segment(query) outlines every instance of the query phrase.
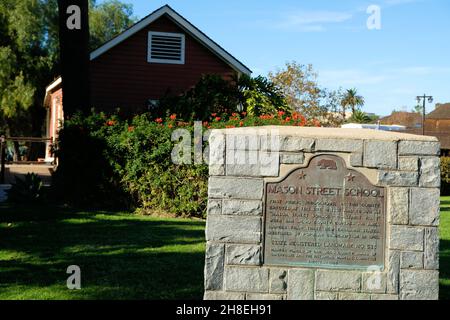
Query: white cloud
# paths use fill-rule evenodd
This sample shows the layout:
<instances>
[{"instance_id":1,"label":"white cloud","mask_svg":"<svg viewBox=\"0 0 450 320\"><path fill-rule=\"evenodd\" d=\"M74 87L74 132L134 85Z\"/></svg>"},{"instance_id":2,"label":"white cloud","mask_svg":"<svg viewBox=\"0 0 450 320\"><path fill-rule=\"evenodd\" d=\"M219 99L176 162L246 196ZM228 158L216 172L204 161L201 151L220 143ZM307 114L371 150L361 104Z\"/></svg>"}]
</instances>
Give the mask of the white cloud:
<instances>
[{"instance_id":1,"label":"white cloud","mask_svg":"<svg viewBox=\"0 0 450 320\"><path fill-rule=\"evenodd\" d=\"M278 23L277 26L278 28L285 29L293 31L312 32L318 32L323 31L326 29L324 25L334 23L339 23L344 22L349 20L354 16L350 13L343 12L325 11L297 11L299 12L287 14L283 19L283 22Z\"/></svg>"},{"instance_id":2,"label":"white cloud","mask_svg":"<svg viewBox=\"0 0 450 320\"><path fill-rule=\"evenodd\" d=\"M357 87L363 85L371 85L380 84L388 80L400 80L405 78L403 77L419 77L445 75L450 75L450 67L445 66L441 67L417 66L407 66L409 67L395 68L391 68L381 69L377 71L364 70L360 69L332 69L320 71L318 79L321 84L333 87L340 86L349 87L353 86ZM413 91L400 90L404 93L409 93Z\"/></svg>"},{"instance_id":3,"label":"white cloud","mask_svg":"<svg viewBox=\"0 0 450 320\"><path fill-rule=\"evenodd\" d=\"M385 0L386 5L391 6L393 6L407 4L419 2L421 2L421 0Z\"/></svg>"},{"instance_id":4,"label":"white cloud","mask_svg":"<svg viewBox=\"0 0 450 320\"><path fill-rule=\"evenodd\" d=\"M412 76L424 76L442 74L446 74L450 73L450 67L437 67L417 66L408 66L410 67L406 67L394 69L389 70L393 73L398 74Z\"/></svg>"},{"instance_id":5,"label":"white cloud","mask_svg":"<svg viewBox=\"0 0 450 320\"><path fill-rule=\"evenodd\" d=\"M418 92L416 88L414 87L397 87L392 89L388 92L391 94L399 95L403 95L408 96L406 95L413 96Z\"/></svg>"},{"instance_id":6,"label":"white cloud","mask_svg":"<svg viewBox=\"0 0 450 320\"><path fill-rule=\"evenodd\" d=\"M382 83L384 81L388 78L386 75L380 74L373 74L365 71L354 69L343 69L339 70L324 70L319 73L319 79L320 83L326 86L330 86L335 87L337 86L352 87L352 86L357 87L361 85L370 85Z\"/></svg>"},{"instance_id":7,"label":"white cloud","mask_svg":"<svg viewBox=\"0 0 450 320\"><path fill-rule=\"evenodd\" d=\"M352 14L347 13L343 12L319 11L303 11L305 12L300 12L296 14L290 15L288 18L288 23L292 25L303 25L307 24L328 23L335 23L342 22L348 20L352 18Z\"/></svg>"}]
</instances>

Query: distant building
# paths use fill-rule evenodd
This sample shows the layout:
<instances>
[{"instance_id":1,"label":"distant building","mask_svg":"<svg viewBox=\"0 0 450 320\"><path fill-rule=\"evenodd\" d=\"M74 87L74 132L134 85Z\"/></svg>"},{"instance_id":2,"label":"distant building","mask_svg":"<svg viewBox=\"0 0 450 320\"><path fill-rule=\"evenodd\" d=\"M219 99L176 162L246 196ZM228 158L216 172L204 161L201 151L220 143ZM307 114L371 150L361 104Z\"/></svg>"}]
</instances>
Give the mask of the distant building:
<instances>
[{"instance_id":1,"label":"distant building","mask_svg":"<svg viewBox=\"0 0 450 320\"><path fill-rule=\"evenodd\" d=\"M336 119L341 119L342 121L343 116L342 112L328 112L327 116L332 117ZM351 118L353 114L351 111L346 111L345 116L345 120L347 120Z\"/></svg>"},{"instance_id":2,"label":"distant building","mask_svg":"<svg viewBox=\"0 0 450 320\"><path fill-rule=\"evenodd\" d=\"M441 154L446 156L450 155L450 103L444 104L436 104L436 109L425 116L425 135L437 137L441 144ZM422 125L423 121L422 114L415 112L405 112L394 112L389 116L380 119L380 124L385 125L393 125L404 126L406 130L401 130L406 133L421 135L423 134Z\"/></svg>"},{"instance_id":3,"label":"distant building","mask_svg":"<svg viewBox=\"0 0 450 320\"><path fill-rule=\"evenodd\" d=\"M336 125L343 122L343 116L342 112L328 112L323 115L316 118L322 125L329 126L338 126ZM350 111L345 113L345 120L349 120L352 116L352 112Z\"/></svg>"},{"instance_id":4,"label":"distant building","mask_svg":"<svg viewBox=\"0 0 450 320\"><path fill-rule=\"evenodd\" d=\"M441 146L442 154L448 156L450 155L450 102L445 104L437 104L435 110L430 113L426 116L425 127L425 135L435 136L440 140Z\"/></svg>"},{"instance_id":5,"label":"distant building","mask_svg":"<svg viewBox=\"0 0 450 320\"><path fill-rule=\"evenodd\" d=\"M404 132L414 134L422 134L422 116L420 113L414 112L394 111L390 116L384 117L379 119L381 125L396 125L400 126L405 127Z\"/></svg>"},{"instance_id":6,"label":"distant building","mask_svg":"<svg viewBox=\"0 0 450 320\"><path fill-rule=\"evenodd\" d=\"M348 123L350 124L345 124L341 126L342 128L353 129L371 129L375 130L390 131L403 132L407 129L406 128L405 126L397 125L390 125L372 124L368 124Z\"/></svg>"}]
</instances>

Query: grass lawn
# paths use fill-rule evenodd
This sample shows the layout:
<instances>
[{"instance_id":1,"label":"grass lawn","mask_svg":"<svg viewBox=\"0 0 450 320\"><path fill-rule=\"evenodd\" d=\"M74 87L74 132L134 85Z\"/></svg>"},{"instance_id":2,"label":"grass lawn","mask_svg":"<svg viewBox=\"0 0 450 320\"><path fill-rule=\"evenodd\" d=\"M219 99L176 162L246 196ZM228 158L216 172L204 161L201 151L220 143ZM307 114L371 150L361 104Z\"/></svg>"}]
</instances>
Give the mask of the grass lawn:
<instances>
[{"instance_id":1,"label":"grass lawn","mask_svg":"<svg viewBox=\"0 0 450 320\"><path fill-rule=\"evenodd\" d=\"M441 197L440 236L440 297L441 299L450 300L450 197Z\"/></svg>"},{"instance_id":2,"label":"grass lawn","mask_svg":"<svg viewBox=\"0 0 450 320\"><path fill-rule=\"evenodd\" d=\"M123 213L97 211L83 212L54 207L28 208L0 206L0 299L201 299L203 291L204 241L204 222L193 220L152 218ZM450 197L442 197L441 216L440 291L441 299L450 299ZM77 265L81 267L82 290L67 290L66 285L66 268L70 265Z\"/></svg>"},{"instance_id":3,"label":"grass lawn","mask_svg":"<svg viewBox=\"0 0 450 320\"><path fill-rule=\"evenodd\" d=\"M203 294L204 238L205 222L192 220L151 218L129 214L97 211L83 212L53 207L30 208L24 207L11 208L0 204L0 299L201 299ZM69 265L78 265L81 269L81 290L68 290L66 286L67 277L66 270Z\"/></svg>"}]
</instances>

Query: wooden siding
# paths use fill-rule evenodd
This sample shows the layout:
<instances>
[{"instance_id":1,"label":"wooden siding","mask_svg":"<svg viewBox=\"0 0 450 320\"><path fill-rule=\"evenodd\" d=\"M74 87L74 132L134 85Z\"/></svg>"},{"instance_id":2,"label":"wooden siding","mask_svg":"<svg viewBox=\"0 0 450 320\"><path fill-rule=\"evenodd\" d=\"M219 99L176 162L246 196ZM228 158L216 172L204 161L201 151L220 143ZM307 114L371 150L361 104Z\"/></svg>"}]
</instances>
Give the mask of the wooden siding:
<instances>
[{"instance_id":1,"label":"wooden siding","mask_svg":"<svg viewBox=\"0 0 450 320\"><path fill-rule=\"evenodd\" d=\"M406 127L405 133L420 135L423 133L422 126L422 115L418 113L404 112L393 112L390 116L380 119L381 124L396 125L402 125ZM450 119L432 119L426 118L425 123L425 135L430 136L434 136L438 138L441 144L441 149L446 150L450 150Z\"/></svg>"},{"instance_id":2,"label":"wooden siding","mask_svg":"<svg viewBox=\"0 0 450 320\"><path fill-rule=\"evenodd\" d=\"M47 129L48 129L47 134L47 138L55 139L57 136L57 132L59 129L60 122L63 121L63 111L62 102L63 104L62 97L63 99L62 93L62 89L58 87L58 89L50 93L49 117L49 123Z\"/></svg>"},{"instance_id":3,"label":"wooden siding","mask_svg":"<svg viewBox=\"0 0 450 320\"><path fill-rule=\"evenodd\" d=\"M99 110L111 111L119 107L124 110L140 111L144 110L149 99L156 100L168 92L178 94L194 86L203 74L219 74L228 79L235 73L233 69L193 38L186 33L167 17L163 16L131 37L97 58L91 61L91 102L94 107ZM185 65L151 63L147 62L148 31L185 33L186 37Z\"/></svg>"},{"instance_id":4,"label":"wooden siding","mask_svg":"<svg viewBox=\"0 0 450 320\"><path fill-rule=\"evenodd\" d=\"M425 131L426 135L433 136L437 137L441 144L441 149L446 150L450 150L450 119L438 119L440 120L432 119L426 119L425 126Z\"/></svg>"}]
</instances>

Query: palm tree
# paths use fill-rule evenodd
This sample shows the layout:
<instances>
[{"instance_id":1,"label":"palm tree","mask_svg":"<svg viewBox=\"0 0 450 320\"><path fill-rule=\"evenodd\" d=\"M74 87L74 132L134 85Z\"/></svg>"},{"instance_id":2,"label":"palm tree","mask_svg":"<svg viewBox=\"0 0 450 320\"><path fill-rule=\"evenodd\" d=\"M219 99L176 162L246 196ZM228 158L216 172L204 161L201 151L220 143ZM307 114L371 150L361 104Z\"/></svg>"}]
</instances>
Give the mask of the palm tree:
<instances>
[{"instance_id":1,"label":"palm tree","mask_svg":"<svg viewBox=\"0 0 450 320\"><path fill-rule=\"evenodd\" d=\"M367 123L369 123L373 120L364 112L359 110L355 110L350 119L351 122L356 123L362 124Z\"/></svg>"},{"instance_id":2,"label":"palm tree","mask_svg":"<svg viewBox=\"0 0 450 320\"><path fill-rule=\"evenodd\" d=\"M343 121L345 121L346 117L346 109L347 107L351 107L352 113L355 113L356 109L363 106L365 102L363 97L362 96L357 94L357 89L348 89L345 94L341 102L342 109L343 115Z\"/></svg>"}]
</instances>

